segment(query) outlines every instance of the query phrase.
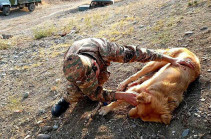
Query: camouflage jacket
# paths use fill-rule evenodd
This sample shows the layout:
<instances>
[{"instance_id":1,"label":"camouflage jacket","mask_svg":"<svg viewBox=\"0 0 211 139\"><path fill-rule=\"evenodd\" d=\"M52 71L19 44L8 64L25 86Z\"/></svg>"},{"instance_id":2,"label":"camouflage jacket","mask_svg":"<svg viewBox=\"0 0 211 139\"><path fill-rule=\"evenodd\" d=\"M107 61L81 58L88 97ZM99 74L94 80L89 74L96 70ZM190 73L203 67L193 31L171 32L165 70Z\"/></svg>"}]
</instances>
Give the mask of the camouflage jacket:
<instances>
[{"instance_id":1,"label":"camouflage jacket","mask_svg":"<svg viewBox=\"0 0 211 139\"><path fill-rule=\"evenodd\" d=\"M65 54L66 57L70 54L74 53L91 57L96 60L100 68L100 73L98 77L98 85L99 85L95 90L84 92L78 86L73 83L69 83L68 89L67 90L67 94L69 95L65 95L66 100L71 101L72 98L73 100L74 95L78 96L79 94L77 93L81 93L89 97L91 100L104 102L111 101L115 100L115 91L111 90L107 90L102 88L103 83L107 81L109 77L110 73L107 70L107 68L110 64L110 62L121 62L119 63L136 62L161 61L162 59L162 55L151 50L142 48L139 46L119 46L118 44L110 42L105 39L89 38L74 42L72 45Z\"/></svg>"}]
</instances>

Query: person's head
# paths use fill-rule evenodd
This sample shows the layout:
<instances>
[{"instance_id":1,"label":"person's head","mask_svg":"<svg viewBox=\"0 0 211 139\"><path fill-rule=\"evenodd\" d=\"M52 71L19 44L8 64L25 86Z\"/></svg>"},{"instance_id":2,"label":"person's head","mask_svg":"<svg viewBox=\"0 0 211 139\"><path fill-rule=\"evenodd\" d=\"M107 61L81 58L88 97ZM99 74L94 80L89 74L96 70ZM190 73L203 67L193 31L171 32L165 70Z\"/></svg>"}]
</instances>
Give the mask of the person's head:
<instances>
[{"instance_id":1,"label":"person's head","mask_svg":"<svg viewBox=\"0 0 211 139\"><path fill-rule=\"evenodd\" d=\"M64 58L64 60L63 71L65 76L68 81L72 82L78 86L83 92L86 91L90 91L97 88L98 84L99 67L95 60L87 56L75 54L72 54Z\"/></svg>"}]
</instances>

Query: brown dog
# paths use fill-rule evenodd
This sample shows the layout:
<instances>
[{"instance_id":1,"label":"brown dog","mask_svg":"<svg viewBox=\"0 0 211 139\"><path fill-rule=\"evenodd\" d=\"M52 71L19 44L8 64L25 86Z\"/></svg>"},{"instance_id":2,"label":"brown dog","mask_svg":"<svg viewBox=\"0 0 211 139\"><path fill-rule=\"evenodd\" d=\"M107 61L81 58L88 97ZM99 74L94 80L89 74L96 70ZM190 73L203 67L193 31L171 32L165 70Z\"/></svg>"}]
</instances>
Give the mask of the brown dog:
<instances>
[{"instance_id":1,"label":"brown dog","mask_svg":"<svg viewBox=\"0 0 211 139\"><path fill-rule=\"evenodd\" d=\"M175 58L180 58L191 61L196 68L192 69L188 67L178 66L174 66L169 63L163 62L150 62L144 66L141 70L124 81L124 83L128 84L128 88L125 92L135 92L139 93L137 100L140 103L136 107L131 109L129 112L129 116L136 118L140 117L144 121L161 122L166 124L170 123L172 117L171 112L179 105L183 98L183 94L186 90L191 82L192 82L199 76L200 72L200 64L199 60L196 55L191 52L185 48L172 48L174 49L165 50L161 52ZM112 103L100 109L99 114L104 115L119 105L123 100L119 100Z\"/></svg>"}]
</instances>

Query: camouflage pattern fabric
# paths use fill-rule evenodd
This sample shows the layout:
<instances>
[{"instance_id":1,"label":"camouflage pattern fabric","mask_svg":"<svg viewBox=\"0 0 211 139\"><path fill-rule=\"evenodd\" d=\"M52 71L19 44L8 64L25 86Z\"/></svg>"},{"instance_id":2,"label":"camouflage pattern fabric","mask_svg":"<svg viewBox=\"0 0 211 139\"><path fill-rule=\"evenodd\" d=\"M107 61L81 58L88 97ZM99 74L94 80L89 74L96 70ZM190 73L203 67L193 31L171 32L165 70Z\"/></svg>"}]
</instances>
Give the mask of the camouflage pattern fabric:
<instances>
[{"instance_id":1,"label":"camouflage pattern fabric","mask_svg":"<svg viewBox=\"0 0 211 139\"><path fill-rule=\"evenodd\" d=\"M83 95L88 96L91 100L96 101L103 101L101 102L114 101L115 99L115 91L103 89L102 86L108 79L110 75L110 72L108 72L107 68L110 64L110 62L121 62L119 63L134 62L162 61L162 55L151 50L142 48L139 46L119 46L118 44L110 42L105 39L88 38L86 39L80 40L73 43L69 48L65 55L64 60L64 65L63 69L66 79L72 83L68 85L67 93L63 95L67 101L78 100L74 98L79 98ZM100 68L100 73L97 79L95 73L92 69L92 63L88 60L79 60L77 55L81 55L85 57L88 57L92 59L96 60Z\"/></svg>"}]
</instances>

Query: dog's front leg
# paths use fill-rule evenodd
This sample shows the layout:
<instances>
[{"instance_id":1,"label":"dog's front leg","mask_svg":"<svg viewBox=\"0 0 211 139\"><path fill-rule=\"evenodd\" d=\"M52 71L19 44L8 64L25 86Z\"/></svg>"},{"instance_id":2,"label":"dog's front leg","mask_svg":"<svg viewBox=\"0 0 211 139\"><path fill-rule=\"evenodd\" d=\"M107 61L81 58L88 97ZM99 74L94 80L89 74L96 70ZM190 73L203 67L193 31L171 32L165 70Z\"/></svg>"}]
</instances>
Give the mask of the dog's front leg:
<instances>
[{"instance_id":1,"label":"dog's front leg","mask_svg":"<svg viewBox=\"0 0 211 139\"><path fill-rule=\"evenodd\" d=\"M149 73L155 72L156 71L160 68L167 64L168 63L163 61L161 62L157 62L153 61L151 62L150 62L144 66L141 70L131 76L119 84L118 88L117 90L121 91L125 90L125 89L127 86L129 84L134 81L135 81L139 78Z\"/></svg>"},{"instance_id":2,"label":"dog's front leg","mask_svg":"<svg viewBox=\"0 0 211 139\"><path fill-rule=\"evenodd\" d=\"M123 102L125 101L123 100L118 100L114 102L113 102L108 105L103 107L99 110L99 114L104 116L105 115L111 111L112 110Z\"/></svg>"}]
</instances>

